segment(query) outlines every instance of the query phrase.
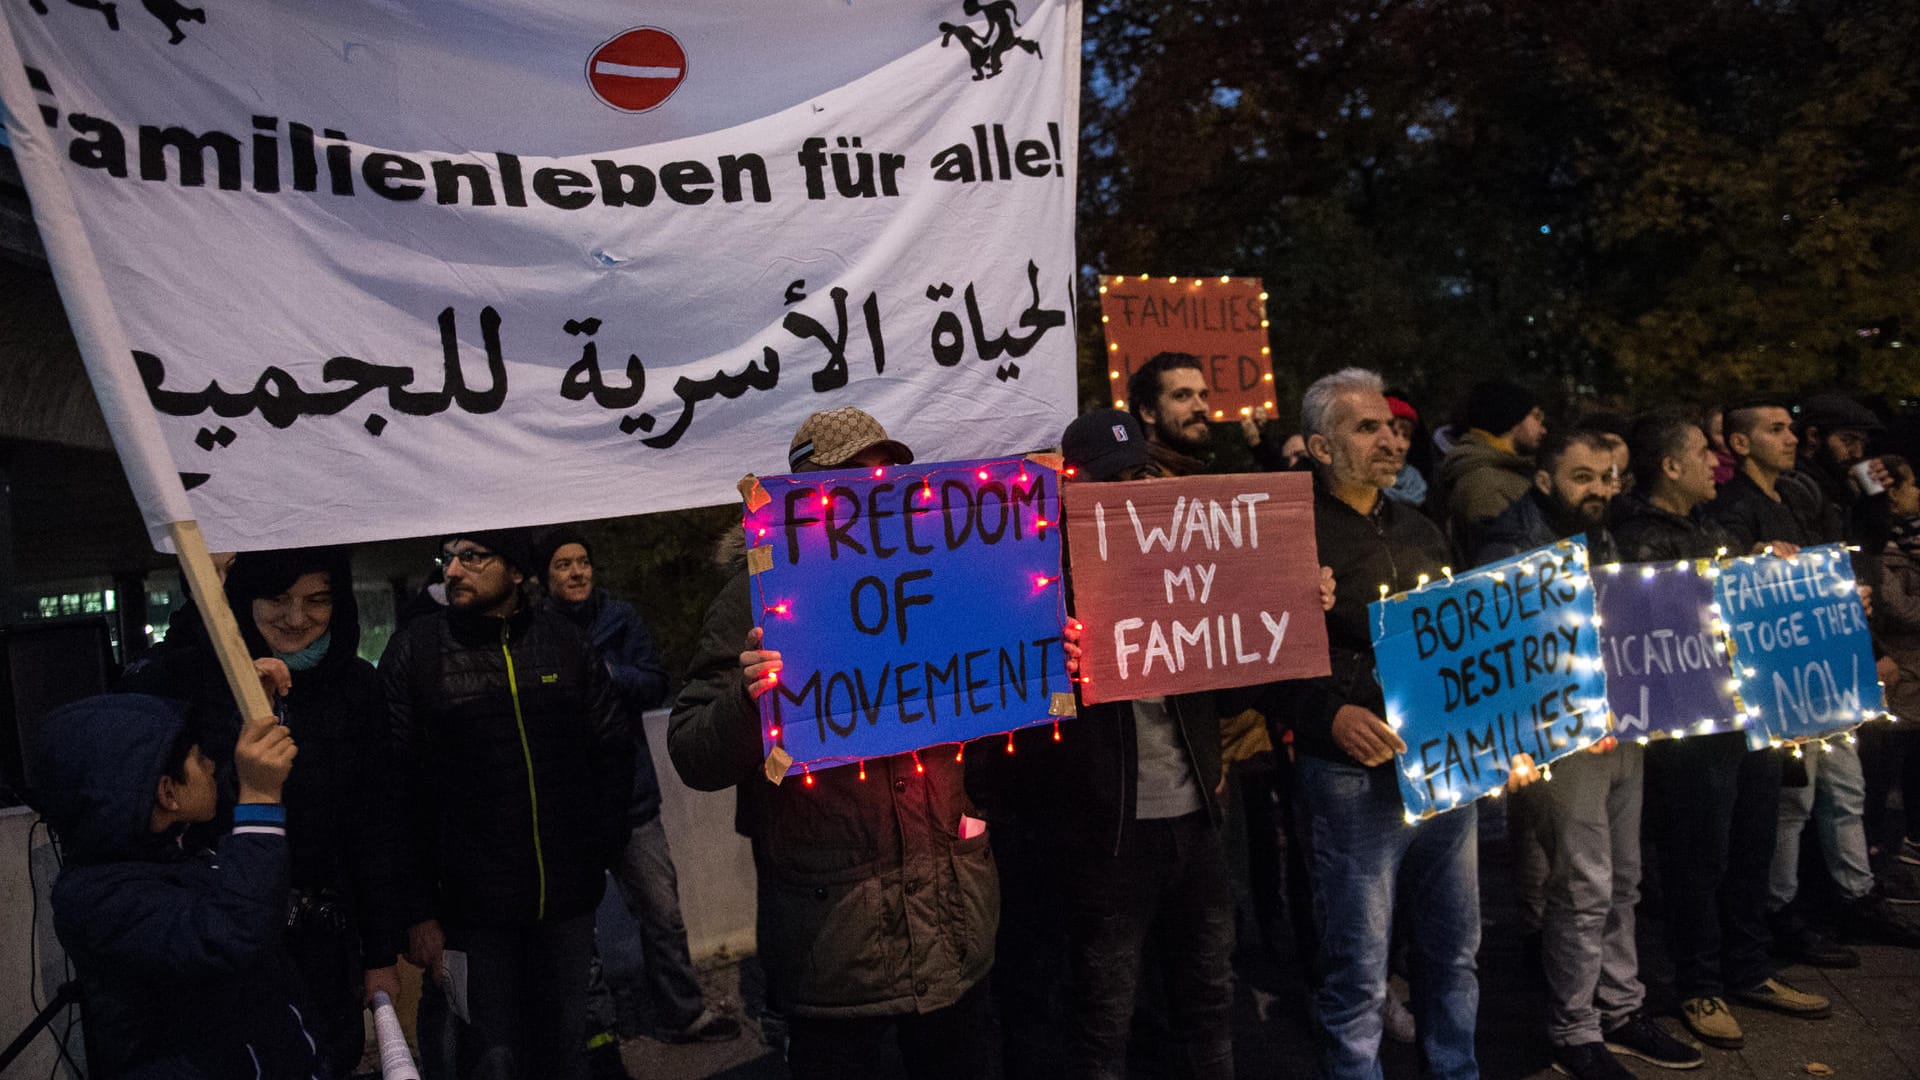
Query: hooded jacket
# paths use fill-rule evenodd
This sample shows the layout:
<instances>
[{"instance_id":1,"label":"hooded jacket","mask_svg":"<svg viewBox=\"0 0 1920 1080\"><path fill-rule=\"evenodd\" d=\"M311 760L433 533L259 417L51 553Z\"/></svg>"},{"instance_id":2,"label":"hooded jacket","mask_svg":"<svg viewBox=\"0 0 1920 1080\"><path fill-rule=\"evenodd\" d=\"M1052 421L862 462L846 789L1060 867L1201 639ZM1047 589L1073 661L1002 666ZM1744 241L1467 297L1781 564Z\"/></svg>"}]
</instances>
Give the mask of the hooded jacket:
<instances>
[{"instance_id":1,"label":"hooded jacket","mask_svg":"<svg viewBox=\"0 0 1920 1080\"><path fill-rule=\"evenodd\" d=\"M281 936L287 911L288 855L285 829L265 819L221 838L216 852L181 845L180 829L157 835L149 830L157 787L170 748L189 722L191 706L142 695L110 695L66 705L46 717L40 749L41 807L62 848L65 864L51 891L56 933L72 959L84 989L92 1049L88 1074L99 1077L232 1078L326 1076L302 1018L304 1002ZM278 817L276 808L256 808L264 818Z\"/></svg>"},{"instance_id":2,"label":"hooded jacket","mask_svg":"<svg viewBox=\"0 0 1920 1080\"><path fill-rule=\"evenodd\" d=\"M743 681L738 659L753 621L743 541L736 531L722 541L718 561L735 572L709 608L688 674L669 723L669 752L682 780L697 790L739 789L737 828L752 841L758 875L762 962L786 1007L796 1016L851 1018L930 1012L953 1004L989 973L999 915L998 881L986 834L961 839L961 816L980 816L965 791L965 765L948 752L924 752L918 772L911 754L866 761L864 781L851 766L816 771L811 787L791 779L776 786L764 776L759 710Z\"/></svg>"},{"instance_id":3,"label":"hooded jacket","mask_svg":"<svg viewBox=\"0 0 1920 1080\"><path fill-rule=\"evenodd\" d=\"M1477 543L1476 529L1505 509L1532 487L1536 466L1533 459L1493 445L1482 431L1471 431L1444 456L1436 470L1429 509L1442 518L1455 549L1467 554L1473 551Z\"/></svg>"},{"instance_id":4,"label":"hooded jacket","mask_svg":"<svg viewBox=\"0 0 1920 1080\"><path fill-rule=\"evenodd\" d=\"M584 633L557 614L523 603L506 619L450 609L416 618L393 636L379 666L387 698L389 737L401 794L403 884L390 933L433 917L458 926L519 926L562 920L593 911L604 891L604 871L616 861L629 835L625 813L633 775L633 745L625 715L603 665L594 661Z\"/></svg>"}]
</instances>

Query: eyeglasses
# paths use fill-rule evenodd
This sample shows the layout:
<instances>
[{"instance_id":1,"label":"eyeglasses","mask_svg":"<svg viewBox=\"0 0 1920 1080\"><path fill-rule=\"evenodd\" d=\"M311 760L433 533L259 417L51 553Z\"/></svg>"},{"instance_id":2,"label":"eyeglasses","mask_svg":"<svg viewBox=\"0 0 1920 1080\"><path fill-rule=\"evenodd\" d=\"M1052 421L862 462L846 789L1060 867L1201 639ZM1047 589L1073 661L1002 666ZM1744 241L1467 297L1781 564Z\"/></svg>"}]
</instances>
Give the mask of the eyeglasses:
<instances>
[{"instance_id":1,"label":"eyeglasses","mask_svg":"<svg viewBox=\"0 0 1920 1080\"><path fill-rule=\"evenodd\" d=\"M437 565L444 569L457 561L466 569L476 569L496 557L495 553L483 549L471 548L458 551L442 551L434 558Z\"/></svg>"}]
</instances>

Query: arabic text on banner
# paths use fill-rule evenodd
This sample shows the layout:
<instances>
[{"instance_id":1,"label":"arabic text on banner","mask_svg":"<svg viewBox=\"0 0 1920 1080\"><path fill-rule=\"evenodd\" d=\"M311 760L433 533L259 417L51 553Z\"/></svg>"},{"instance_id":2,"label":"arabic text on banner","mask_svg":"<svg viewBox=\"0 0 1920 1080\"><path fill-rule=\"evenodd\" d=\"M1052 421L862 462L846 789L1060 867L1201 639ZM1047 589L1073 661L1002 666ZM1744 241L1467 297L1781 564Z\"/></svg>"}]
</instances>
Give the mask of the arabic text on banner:
<instances>
[{"instance_id":1,"label":"arabic text on banner","mask_svg":"<svg viewBox=\"0 0 1920 1080\"><path fill-rule=\"evenodd\" d=\"M242 550L592 518L728 502L741 471L779 469L790 434L809 411L858 405L931 458L1022 452L1052 443L1074 412L1073 244L1080 5L1077 0L919 0L881 5L706 0L649 5L446 2L408 8L346 0L329 4L120 5L117 18L72 3L0 6L0 56L17 51L28 77L7 82L12 141L38 208L51 184L70 194L74 212L40 219L65 293L86 275L61 271L68 252L91 251L125 355L87 355L96 384L143 388L163 447L213 548ZM168 511L143 499L156 540ZM123 438L139 425L109 414Z\"/></svg>"}]
</instances>

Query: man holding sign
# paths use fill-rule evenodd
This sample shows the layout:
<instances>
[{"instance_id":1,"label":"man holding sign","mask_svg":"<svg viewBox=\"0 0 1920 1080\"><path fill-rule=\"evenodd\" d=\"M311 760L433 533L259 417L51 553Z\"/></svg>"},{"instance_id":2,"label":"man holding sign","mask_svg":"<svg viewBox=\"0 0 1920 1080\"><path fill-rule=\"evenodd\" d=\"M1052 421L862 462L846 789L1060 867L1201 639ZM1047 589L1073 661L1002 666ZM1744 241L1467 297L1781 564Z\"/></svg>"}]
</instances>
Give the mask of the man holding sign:
<instances>
[{"instance_id":1,"label":"man holding sign","mask_svg":"<svg viewBox=\"0 0 1920 1080\"><path fill-rule=\"evenodd\" d=\"M1368 622L1368 602L1382 588L1411 589L1421 575L1439 575L1447 545L1436 527L1416 510L1383 497L1396 478L1402 450L1378 374L1351 367L1316 381L1302 399L1302 426L1315 467L1315 519L1318 550L1333 569L1337 598L1326 617L1332 673L1326 678L1280 684L1294 727L1301 791L1311 819L1314 902L1323 933L1323 980L1315 995L1315 1012L1323 1033L1323 1072L1334 1079L1378 1077L1391 930L1397 913L1410 934L1413 1002L1429 1074L1441 1078L1477 1077L1474 1036L1479 993L1475 966L1479 929L1475 809L1470 805L1409 825L1391 762L1407 747L1386 721Z\"/></svg>"},{"instance_id":2,"label":"man holding sign","mask_svg":"<svg viewBox=\"0 0 1920 1080\"><path fill-rule=\"evenodd\" d=\"M908 1071L916 1077L973 1078L988 1072L990 1012L984 977L992 965L999 887L983 828L964 789L964 764L952 753L901 754L816 772L782 783L787 766L767 756L757 701L781 682L782 654L762 647L743 546L730 540L722 551L736 572L709 608L689 675L670 719L669 752L684 782L698 790L740 789L736 828L752 842L760 890L759 949L770 983L770 997L790 1013L789 1065L795 1078L824 1080L875 1073L887 1035L895 1037ZM809 415L794 436L788 463L795 472L911 464L912 452L859 409L843 408Z\"/></svg>"}]
</instances>

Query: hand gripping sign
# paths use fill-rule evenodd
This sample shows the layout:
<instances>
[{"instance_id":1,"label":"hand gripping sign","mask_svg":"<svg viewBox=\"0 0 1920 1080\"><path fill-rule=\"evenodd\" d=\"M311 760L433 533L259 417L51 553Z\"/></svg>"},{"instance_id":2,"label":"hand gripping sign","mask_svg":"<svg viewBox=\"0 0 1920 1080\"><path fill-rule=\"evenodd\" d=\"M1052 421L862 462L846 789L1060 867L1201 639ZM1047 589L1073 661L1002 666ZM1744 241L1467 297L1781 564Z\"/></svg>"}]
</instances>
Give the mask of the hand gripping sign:
<instances>
[{"instance_id":1,"label":"hand gripping sign","mask_svg":"<svg viewBox=\"0 0 1920 1080\"><path fill-rule=\"evenodd\" d=\"M1504 786L1513 757L1525 752L1540 766L1589 746L1612 730L1584 543L1565 540L1459 575L1452 575L1370 604L1370 622L1389 723L1408 746L1395 762L1408 821L1458 807Z\"/></svg>"},{"instance_id":2,"label":"hand gripping sign","mask_svg":"<svg viewBox=\"0 0 1920 1080\"><path fill-rule=\"evenodd\" d=\"M1304 472L1171 478L1115 483L1070 483L1067 488L1069 544L1076 614L1089 628L1080 698L1089 704L1325 675L1329 670L1325 622L1320 609L1311 483Z\"/></svg>"},{"instance_id":3,"label":"hand gripping sign","mask_svg":"<svg viewBox=\"0 0 1920 1080\"><path fill-rule=\"evenodd\" d=\"M1715 580L1717 607L1732 652L1733 684L1750 720L1747 739L1754 748L1835 736L1884 713L1884 695L1877 678L1864 608L1846 550L1837 544L1803 549L1791 560L1770 555L1742 557L1726 561Z\"/></svg>"},{"instance_id":4,"label":"hand gripping sign","mask_svg":"<svg viewBox=\"0 0 1920 1080\"><path fill-rule=\"evenodd\" d=\"M1722 572L1707 560L1685 560L1667 563L1609 564L1592 573L1600 624L1599 641L1606 668L1608 693L1618 737L1646 740L1727 731L1746 726L1748 717L1733 691L1725 641L1716 628L1714 581Z\"/></svg>"},{"instance_id":5,"label":"hand gripping sign","mask_svg":"<svg viewBox=\"0 0 1920 1080\"><path fill-rule=\"evenodd\" d=\"M770 778L961 742L1072 715L1075 710L1060 637L1064 613L1060 580L1059 477L1054 468L1032 459L996 459L776 476L742 482L755 622L764 628L764 647L783 653L779 683L758 698Z\"/></svg>"}]
</instances>

